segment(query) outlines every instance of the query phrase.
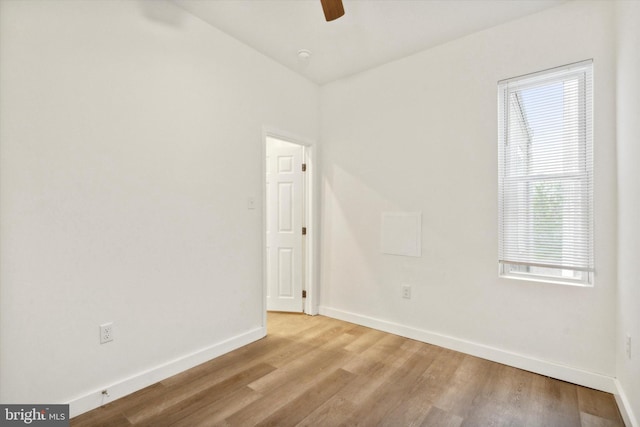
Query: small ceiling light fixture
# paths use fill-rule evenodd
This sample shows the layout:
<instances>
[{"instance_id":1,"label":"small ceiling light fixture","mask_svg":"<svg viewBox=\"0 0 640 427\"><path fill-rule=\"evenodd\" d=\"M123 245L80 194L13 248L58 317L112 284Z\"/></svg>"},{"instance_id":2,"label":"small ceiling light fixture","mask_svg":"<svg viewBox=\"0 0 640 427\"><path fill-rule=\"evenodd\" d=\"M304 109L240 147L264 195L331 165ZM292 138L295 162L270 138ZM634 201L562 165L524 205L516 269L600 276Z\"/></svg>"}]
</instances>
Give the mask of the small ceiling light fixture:
<instances>
[{"instance_id":1,"label":"small ceiling light fixture","mask_svg":"<svg viewBox=\"0 0 640 427\"><path fill-rule=\"evenodd\" d=\"M301 49L297 52L298 58L300 61L305 63L309 61L312 53L307 49Z\"/></svg>"}]
</instances>

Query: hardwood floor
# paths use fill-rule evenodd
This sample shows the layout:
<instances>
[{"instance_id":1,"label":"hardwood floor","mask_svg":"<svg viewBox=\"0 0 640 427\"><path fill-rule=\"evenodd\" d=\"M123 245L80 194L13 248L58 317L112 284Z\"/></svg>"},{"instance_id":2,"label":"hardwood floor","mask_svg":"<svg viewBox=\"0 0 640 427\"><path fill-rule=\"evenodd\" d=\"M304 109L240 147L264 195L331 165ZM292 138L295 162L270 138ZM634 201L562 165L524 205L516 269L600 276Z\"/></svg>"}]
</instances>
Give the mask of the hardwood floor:
<instances>
[{"instance_id":1,"label":"hardwood floor","mask_svg":"<svg viewBox=\"0 0 640 427\"><path fill-rule=\"evenodd\" d=\"M524 371L464 354L360 326L325 317L278 313L268 313L268 337L70 420L72 426L326 426L428 426L447 427L470 426L624 426L612 395Z\"/></svg>"}]
</instances>

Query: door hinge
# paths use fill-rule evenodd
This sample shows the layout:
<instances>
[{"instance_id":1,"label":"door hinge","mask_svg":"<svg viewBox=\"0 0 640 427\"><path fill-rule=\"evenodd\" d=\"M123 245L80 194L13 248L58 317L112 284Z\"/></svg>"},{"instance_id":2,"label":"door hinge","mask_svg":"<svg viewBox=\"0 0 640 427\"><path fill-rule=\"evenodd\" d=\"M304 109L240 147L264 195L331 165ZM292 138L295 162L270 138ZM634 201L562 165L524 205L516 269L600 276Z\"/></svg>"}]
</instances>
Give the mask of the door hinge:
<instances>
[{"instance_id":1,"label":"door hinge","mask_svg":"<svg viewBox=\"0 0 640 427\"><path fill-rule=\"evenodd\" d=\"M302 235L306 235L307 233L307 229L306 227L302 227Z\"/></svg>"},{"instance_id":2,"label":"door hinge","mask_svg":"<svg viewBox=\"0 0 640 427\"><path fill-rule=\"evenodd\" d=\"M306 163L302 163L302 171L305 172L307 168L307 167Z\"/></svg>"},{"instance_id":3,"label":"door hinge","mask_svg":"<svg viewBox=\"0 0 640 427\"><path fill-rule=\"evenodd\" d=\"M302 290L302 298L306 298L307 296L307 292L306 290Z\"/></svg>"}]
</instances>

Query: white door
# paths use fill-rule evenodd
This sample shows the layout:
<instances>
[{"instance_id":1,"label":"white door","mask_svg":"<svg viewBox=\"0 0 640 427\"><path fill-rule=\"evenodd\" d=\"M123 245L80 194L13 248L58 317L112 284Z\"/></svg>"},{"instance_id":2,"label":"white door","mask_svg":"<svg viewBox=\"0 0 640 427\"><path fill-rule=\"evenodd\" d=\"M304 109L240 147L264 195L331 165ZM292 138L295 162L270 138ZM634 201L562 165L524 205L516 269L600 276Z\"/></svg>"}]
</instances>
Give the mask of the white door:
<instances>
[{"instance_id":1,"label":"white door","mask_svg":"<svg viewBox=\"0 0 640 427\"><path fill-rule=\"evenodd\" d=\"M266 240L267 310L278 311L303 312L302 292L303 288L303 238L302 234L303 220L303 147L267 136L266 159Z\"/></svg>"}]
</instances>

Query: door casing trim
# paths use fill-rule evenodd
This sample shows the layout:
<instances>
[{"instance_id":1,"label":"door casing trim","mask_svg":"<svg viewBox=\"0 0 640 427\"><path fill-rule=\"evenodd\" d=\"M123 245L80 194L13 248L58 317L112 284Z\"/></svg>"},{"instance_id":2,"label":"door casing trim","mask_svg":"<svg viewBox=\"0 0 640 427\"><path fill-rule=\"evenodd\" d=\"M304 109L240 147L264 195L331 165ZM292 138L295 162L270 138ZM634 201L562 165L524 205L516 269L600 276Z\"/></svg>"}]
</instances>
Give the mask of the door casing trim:
<instances>
[{"instance_id":1,"label":"door casing trim","mask_svg":"<svg viewBox=\"0 0 640 427\"><path fill-rule=\"evenodd\" d=\"M314 140L290 133L272 126L263 126L261 142L261 173L262 225L262 233L261 237L262 247L263 314L263 326L266 326L266 314L267 310L266 301L267 290L266 265L266 182L264 178L266 174L266 138L270 137L303 146L304 150L304 161L307 165L304 180L304 212L303 222L307 228L307 233L305 237L305 265L304 278L306 297L303 303L303 311L307 314L316 316L319 312L318 296L319 252L318 244L319 220L319 207L317 201L319 197L319 184L315 173L318 168L318 162L317 147Z\"/></svg>"}]
</instances>

